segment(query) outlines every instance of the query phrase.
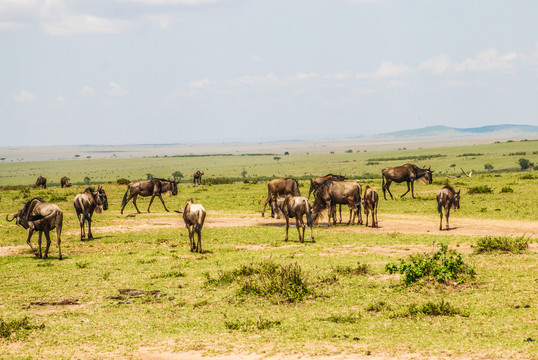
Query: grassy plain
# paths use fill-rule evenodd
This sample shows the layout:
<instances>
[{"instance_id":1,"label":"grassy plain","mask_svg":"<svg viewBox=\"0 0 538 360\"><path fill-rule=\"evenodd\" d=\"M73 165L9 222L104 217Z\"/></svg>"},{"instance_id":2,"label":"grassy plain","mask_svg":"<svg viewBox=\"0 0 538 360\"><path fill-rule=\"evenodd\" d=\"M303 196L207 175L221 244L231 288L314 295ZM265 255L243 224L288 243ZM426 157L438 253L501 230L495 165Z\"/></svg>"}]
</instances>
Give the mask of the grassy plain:
<instances>
[{"instance_id":1,"label":"grassy plain","mask_svg":"<svg viewBox=\"0 0 538 360\"><path fill-rule=\"evenodd\" d=\"M64 210L63 261L58 261L54 240L47 261L34 258L25 244L25 230L3 220L0 224L0 249L15 248L0 258L0 320L7 322L28 317L29 324L45 327L19 330L0 340L0 358L17 359L135 359L172 352L195 351L205 355L240 354L330 356L344 353L360 357L394 358L411 357L453 358L538 359L538 345L536 291L538 256L533 239L529 250L517 254L500 252L477 254L472 249L480 238L467 236L389 233L359 234L345 231L345 227L328 228L321 226L315 228L316 243L298 244L295 229L290 230L290 242L283 242L284 228L277 226L207 227L203 230L203 255L192 255L187 248L188 237L184 228L150 228L140 231L117 231L117 225L138 224L148 219L178 218L179 214L165 213L158 199L154 201L151 214L144 213L149 199L139 199L140 216L126 217L136 212L130 203L122 216L119 211L125 185L105 184L111 209L94 217L94 240L81 242L72 200L85 186L46 189L8 188L0 189L0 214L14 213L28 199L36 195L57 204ZM471 178L450 179L436 174L433 185L416 185L417 199L380 200L379 222L383 227L383 214L430 216L436 225L435 193L446 181L463 190L461 209L452 215L457 218L515 220L537 222L538 171L476 174L489 161L496 169L515 167L518 156L504 154L527 151L526 157L537 164L536 142L520 142L471 147L423 150L429 154L447 154L443 157L411 162L430 164L436 172L453 171L452 162L468 171L476 169ZM75 183L78 176L114 182L118 177L143 178L148 171L157 176L167 176L177 169L188 175L202 163L207 175L238 177L244 167L253 176L317 174L331 172L350 174L380 173L381 168L408 162L404 160L383 160L377 165L366 165L367 159L404 156L406 149L395 153L360 153L280 157L278 163L270 157L258 156L159 158L131 160L89 160L1 164L3 185L15 184L10 176L19 176L30 169L34 172L24 184L30 184L38 174L68 174ZM182 183L177 197L164 197L169 209L178 209L192 196L209 210L209 217L259 217L267 189L265 182L193 187ZM413 254L435 252L440 242L459 252L476 271L475 279L460 285L425 282L405 287L399 275L388 275L384 266ZM221 285L208 281L249 266L268 262L284 265L297 264L302 270L309 291L304 301L288 302L242 292L243 278ZM445 301L460 312L454 316L407 315L409 307ZM119 294L120 288L161 292L133 297ZM488 184L493 193L468 194L470 188ZM60 302L67 299L78 300L78 305L38 305L34 302ZM367 266L366 274L342 271L359 265ZM365 179L360 182L380 188L380 179ZM405 186L395 184L392 189L397 197L405 191ZM307 180L301 182L301 192L308 192ZM484 153L469 158L463 153ZM410 157L421 155L418 151L409 152ZM513 192L500 192L508 186ZM4 170L13 171L6 178Z\"/></svg>"}]
</instances>

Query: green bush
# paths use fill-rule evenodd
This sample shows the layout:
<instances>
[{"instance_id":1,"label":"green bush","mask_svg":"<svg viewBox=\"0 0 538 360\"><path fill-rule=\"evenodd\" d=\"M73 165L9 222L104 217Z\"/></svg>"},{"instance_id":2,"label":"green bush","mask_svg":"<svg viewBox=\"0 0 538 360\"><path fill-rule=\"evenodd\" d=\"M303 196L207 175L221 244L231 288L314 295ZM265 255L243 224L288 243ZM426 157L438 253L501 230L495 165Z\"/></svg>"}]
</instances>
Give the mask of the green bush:
<instances>
[{"instance_id":1,"label":"green bush","mask_svg":"<svg viewBox=\"0 0 538 360\"><path fill-rule=\"evenodd\" d=\"M386 269L390 274L395 273L400 273L404 275L403 279L406 285L409 285L416 282L422 278L426 278L429 280L434 280L441 283L447 283L451 281L458 283L462 283L470 278L474 278L475 273L474 269L463 262L463 256L452 249L449 250L447 245L441 244L441 249L433 254L425 254L411 255L407 261L401 260L400 264L396 264L390 263L386 265Z\"/></svg>"},{"instance_id":2,"label":"green bush","mask_svg":"<svg viewBox=\"0 0 538 360\"><path fill-rule=\"evenodd\" d=\"M233 184L233 179L226 177L217 177L213 178L208 178L202 179L202 184L205 185L210 185L229 184Z\"/></svg>"},{"instance_id":3,"label":"green bush","mask_svg":"<svg viewBox=\"0 0 538 360\"><path fill-rule=\"evenodd\" d=\"M520 253L526 251L528 248L528 241L523 236L515 238L504 236L492 237L494 236L487 236L478 240L476 246L475 253L483 253L488 252L499 251L515 253Z\"/></svg>"},{"instance_id":4,"label":"green bush","mask_svg":"<svg viewBox=\"0 0 538 360\"><path fill-rule=\"evenodd\" d=\"M18 338L24 336L26 332L30 330L37 329L42 329L46 326L44 324L38 325L30 325L28 317L26 316L19 320L13 320L8 322L0 318L0 338L10 339L13 334Z\"/></svg>"},{"instance_id":5,"label":"green bush","mask_svg":"<svg viewBox=\"0 0 538 360\"><path fill-rule=\"evenodd\" d=\"M507 186L506 186L502 188L500 192L503 193L513 193L513 189L511 187Z\"/></svg>"},{"instance_id":6,"label":"green bush","mask_svg":"<svg viewBox=\"0 0 538 360\"><path fill-rule=\"evenodd\" d=\"M488 163L484 165L485 170L493 170L494 168L494 166L492 164Z\"/></svg>"},{"instance_id":7,"label":"green bush","mask_svg":"<svg viewBox=\"0 0 538 360\"><path fill-rule=\"evenodd\" d=\"M338 266L333 269L336 273L343 275L364 275L369 273L369 265L367 264L362 264L358 261L356 267L348 266Z\"/></svg>"},{"instance_id":8,"label":"green bush","mask_svg":"<svg viewBox=\"0 0 538 360\"><path fill-rule=\"evenodd\" d=\"M120 185L128 185L130 182L131 181L125 178L120 178L116 180L116 183Z\"/></svg>"},{"instance_id":9,"label":"green bush","mask_svg":"<svg viewBox=\"0 0 538 360\"><path fill-rule=\"evenodd\" d=\"M249 319L243 320L231 321L225 320L225 327L230 330L251 331L256 330L265 330L276 326L280 326L281 321L277 320L272 320L262 319L260 316L257 320L253 320Z\"/></svg>"},{"instance_id":10,"label":"green bush","mask_svg":"<svg viewBox=\"0 0 538 360\"><path fill-rule=\"evenodd\" d=\"M470 187L468 190L468 194L482 194L493 193L493 189L487 185L478 185L480 186Z\"/></svg>"},{"instance_id":11,"label":"green bush","mask_svg":"<svg viewBox=\"0 0 538 360\"><path fill-rule=\"evenodd\" d=\"M457 315L468 316L468 314L462 312L458 309L454 307L448 302L443 299L437 303L431 302L427 302L421 305L418 305L414 303L409 305L407 309L402 313L397 315L398 317L417 316L421 315L432 316L452 316Z\"/></svg>"}]
</instances>

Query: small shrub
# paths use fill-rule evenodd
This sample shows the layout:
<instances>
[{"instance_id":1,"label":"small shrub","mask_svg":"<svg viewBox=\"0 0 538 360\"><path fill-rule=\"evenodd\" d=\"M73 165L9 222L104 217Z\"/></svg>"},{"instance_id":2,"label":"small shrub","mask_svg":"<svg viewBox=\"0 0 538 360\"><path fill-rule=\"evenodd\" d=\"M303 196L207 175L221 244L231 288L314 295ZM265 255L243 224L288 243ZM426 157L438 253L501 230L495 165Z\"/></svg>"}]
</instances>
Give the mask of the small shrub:
<instances>
[{"instance_id":1,"label":"small shrub","mask_svg":"<svg viewBox=\"0 0 538 360\"><path fill-rule=\"evenodd\" d=\"M475 273L474 269L463 262L463 256L452 249L449 250L447 245L441 244L441 249L433 254L427 254L411 255L407 261L401 260L400 264L396 264L390 263L386 265L386 269L390 274L395 273L400 273L404 275L403 279L406 285L409 285L416 282L422 278L426 278L430 280L434 280L441 283L447 283L454 280L457 283L462 283L470 278L474 278Z\"/></svg>"},{"instance_id":2,"label":"small shrub","mask_svg":"<svg viewBox=\"0 0 538 360\"><path fill-rule=\"evenodd\" d=\"M375 303L368 305L365 310L371 312L380 312L386 309L389 310L390 310L390 305L386 303L383 301L379 301Z\"/></svg>"},{"instance_id":3,"label":"small shrub","mask_svg":"<svg viewBox=\"0 0 538 360\"><path fill-rule=\"evenodd\" d=\"M22 337L29 331L35 329L45 329L45 324L37 325L30 325L28 317L26 316L19 320L13 320L8 322L0 318L0 338L9 339L14 335L18 338Z\"/></svg>"},{"instance_id":4,"label":"small shrub","mask_svg":"<svg viewBox=\"0 0 538 360\"><path fill-rule=\"evenodd\" d=\"M506 186L502 188L500 192L503 193L513 193L513 189L511 187L507 186Z\"/></svg>"},{"instance_id":5,"label":"small shrub","mask_svg":"<svg viewBox=\"0 0 538 360\"><path fill-rule=\"evenodd\" d=\"M525 180L531 180L538 179L538 176L535 175L531 173L529 173L522 175L520 178L520 179Z\"/></svg>"},{"instance_id":6,"label":"small shrub","mask_svg":"<svg viewBox=\"0 0 538 360\"><path fill-rule=\"evenodd\" d=\"M494 166L492 164L488 163L484 165L485 170L493 170L494 168Z\"/></svg>"},{"instance_id":7,"label":"small shrub","mask_svg":"<svg viewBox=\"0 0 538 360\"><path fill-rule=\"evenodd\" d=\"M414 316L424 315L429 316L452 316L457 315L468 316L468 314L462 312L458 309L454 307L448 302L443 299L437 303L431 302L427 302L421 305L418 305L414 303L409 305L407 309L402 313L397 316L401 317Z\"/></svg>"},{"instance_id":8,"label":"small shrub","mask_svg":"<svg viewBox=\"0 0 538 360\"><path fill-rule=\"evenodd\" d=\"M336 315L332 315L326 318L321 319L319 320L343 324L352 324L356 323L360 320L360 316L354 315L355 314L343 315L338 314Z\"/></svg>"},{"instance_id":9,"label":"small shrub","mask_svg":"<svg viewBox=\"0 0 538 360\"><path fill-rule=\"evenodd\" d=\"M281 325L281 321L277 320L271 320L263 319L260 317L255 321L250 319L234 321L225 321L225 327L230 330L248 331L259 330L264 330L269 329L273 327Z\"/></svg>"},{"instance_id":10,"label":"small shrub","mask_svg":"<svg viewBox=\"0 0 538 360\"><path fill-rule=\"evenodd\" d=\"M334 268L334 272L335 272L342 275L364 275L369 273L369 265L367 264L362 264L358 261L356 267L348 266L338 266Z\"/></svg>"},{"instance_id":11,"label":"small shrub","mask_svg":"<svg viewBox=\"0 0 538 360\"><path fill-rule=\"evenodd\" d=\"M492 237L494 236L487 236L478 240L476 246L475 253L483 253L488 252L499 251L515 253L520 253L526 251L528 248L528 240L523 237L523 236L515 238L504 236Z\"/></svg>"},{"instance_id":12,"label":"small shrub","mask_svg":"<svg viewBox=\"0 0 538 360\"><path fill-rule=\"evenodd\" d=\"M163 278L173 278L180 277L184 277L188 276L184 273L180 271L172 271L170 272L164 273L160 275L154 275L151 277L152 279Z\"/></svg>"},{"instance_id":13,"label":"small shrub","mask_svg":"<svg viewBox=\"0 0 538 360\"><path fill-rule=\"evenodd\" d=\"M492 193L493 191L493 189L487 185L478 185L480 186L470 187L468 190L468 194L483 194Z\"/></svg>"},{"instance_id":14,"label":"small shrub","mask_svg":"<svg viewBox=\"0 0 538 360\"><path fill-rule=\"evenodd\" d=\"M217 177L213 178L206 178L202 179L202 185L210 185L229 184L233 184L234 181L230 178L226 177Z\"/></svg>"},{"instance_id":15,"label":"small shrub","mask_svg":"<svg viewBox=\"0 0 538 360\"><path fill-rule=\"evenodd\" d=\"M130 182L130 180L125 178L118 178L116 181L117 184L122 185L128 185Z\"/></svg>"},{"instance_id":16,"label":"small shrub","mask_svg":"<svg viewBox=\"0 0 538 360\"><path fill-rule=\"evenodd\" d=\"M520 165L521 170L526 170L533 167L534 165L534 163L530 162L530 160L524 158L520 158L518 161L519 167Z\"/></svg>"},{"instance_id":17,"label":"small shrub","mask_svg":"<svg viewBox=\"0 0 538 360\"><path fill-rule=\"evenodd\" d=\"M62 202L67 201L67 197L65 196L60 195L56 194L52 194L52 195L48 197L47 201L51 203L60 202Z\"/></svg>"}]
</instances>

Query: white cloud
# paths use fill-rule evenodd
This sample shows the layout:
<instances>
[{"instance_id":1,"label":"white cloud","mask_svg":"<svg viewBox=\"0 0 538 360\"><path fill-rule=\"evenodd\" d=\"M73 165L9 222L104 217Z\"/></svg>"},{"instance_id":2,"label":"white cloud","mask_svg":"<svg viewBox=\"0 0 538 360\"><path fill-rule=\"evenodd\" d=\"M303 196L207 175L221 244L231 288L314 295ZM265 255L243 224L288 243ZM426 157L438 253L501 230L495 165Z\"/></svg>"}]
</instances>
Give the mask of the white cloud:
<instances>
[{"instance_id":1,"label":"white cloud","mask_svg":"<svg viewBox=\"0 0 538 360\"><path fill-rule=\"evenodd\" d=\"M221 2L218 0L121 0L121 2L139 3L147 5L188 5L192 6L196 5L211 4Z\"/></svg>"},{"instance_id":2,"label":"white cloud","mask_svg":"<svg viewBox=\"0 0 538 360\"><path fill-rule=\"evenodd\" d=\"M63 102L67 99L66 98L62 96L58 96L54 99L59 102Z\"/></svg>"},{"instance_id":3,"label":"white cloud","mask_svg":"<svg viewBox=\"0 0 538 360\"><path fill-rule=\"evenodd\" d=\"M356 76L350 71L345 71L347 72L342 72L325 75L324 78L331 80L347 80L352 78Z\"/></svg>"},{"instance_id":4,"label":"white cloud","mask_svg":"<svg viewBox=\"0 0 538 360\"><path fill-rule=\"evenodd\" d=\"M107 94L115 96L124 96L130 93L129 92L129 91L118 84L114 82L109 82L109 89L107 92Z\"/></svg>"},{"instance_id":5,"label":"white cloud","mask_svg":"<svg viewBox=\"0 0 538 360\"><path fill-rule=\"evenodd\" d=\"M380 65L375 71L371 72L357 74L356 77L358 79L368 79L393 78L398 77L412 73L414 73L412 69L404 65L398 64L394 64L390 61L383 61Z\"/></svg>"},{"instance_id":6,"label":"white cloud","mask_svg":"<svg viewBox=\"0 0 538 360\"><path fill-rule=\"evenodd\" d=\"M95 94L95 90L91 87L87 85L86 84L83 88L78 91L79 94L83 96L87 96Z\"/></svg>"},{"instance_id":7,"label":"white cloud","mask_svg":"<svg viewBox=\"0 0 538 360\"><path fill-rule=\"evenodd\" d=\"M252 61L258 63L265 62L265 59L259 56L255 55L253 56L252 57Z\"/></svg>"},{"instance_id":8,"label":"white cloud","mask_svg":"<svg viewBox=\"0 0 538 360\"><path fill-rule=\"evenodd\" d=\"M206 77L202 79L197 81L193 81L189 83L189 87L192 88L201 88L215 83L212 81L207 77Z\"/></svg>"},{"instance_id":9,"label":"white cloud","mask_svg":"<svg viewBox=\"0 0 538 360\"><path fill-rule=\"evenodd\" d=\"M281 82L274 73L270 73L260 76L255 76L247 75L230 81L230 85L254 85L273 84L277 84L281 83Z\"/></svg>"},{"instance_id":10,"label":"white cloud","mask_svg":"<svg viewBox=\"0 0 538 360\"><path fill-rule=\"evenodd\" d=\"M426 60L419 65L419 70L428 70L434 74L439 75L450 72L454 72L471 71L475 72L498 71L509 70L513 68L517 59L521 57L521 56L514 52L499 56L497 49L490 49L476 53L473 57L466 59L460 63L453 62L448 55L445 54Z\"/></svg>"},{"instance_id":11,"label":"white cloud","mask_svg":"<svg viewBox=\"0 0 538 360\"><path fill-rule=\"evenodd\" d=\"M36 99L36 96L32 93L26 90L21 90L17 95L13 96L13 100L18 103L34 103Z\"/></svg>"},{"instance_id":12,"label":"white cloud","mask_svg":"<svg viewBox=\"0 0 538 360\"><path fill-rule=\"evenodd\" d=\"M293 83L302 81L306 81L320 77L319 76L319 74L315 73L299 73L289 77L284 81L286 84Z\"/></svg>"},{"instance_id":13,"label":"white cloud","mask_svg":"<svg viewBox=\"0 0 538 360\"><path fill-rule=\"evenodd\" d=\"M0 21L0 31L13 30L18 30L23 28L27 26L25 24L21 22L11 21Z\"/></svg>"},{"instance_id":14,"label":"white cloud","mask_svg":"<svg viewBox=\"0 0 538 360\"><path fill-rule=\"evenodd\" d=\"M68 16L50 18L42 24L46 33L53 35L67 35L90 34L113 34L122 33L133 27L133 23L129 21L103 18L90 15L66 15Z\"/></svg>"}]
</instances>

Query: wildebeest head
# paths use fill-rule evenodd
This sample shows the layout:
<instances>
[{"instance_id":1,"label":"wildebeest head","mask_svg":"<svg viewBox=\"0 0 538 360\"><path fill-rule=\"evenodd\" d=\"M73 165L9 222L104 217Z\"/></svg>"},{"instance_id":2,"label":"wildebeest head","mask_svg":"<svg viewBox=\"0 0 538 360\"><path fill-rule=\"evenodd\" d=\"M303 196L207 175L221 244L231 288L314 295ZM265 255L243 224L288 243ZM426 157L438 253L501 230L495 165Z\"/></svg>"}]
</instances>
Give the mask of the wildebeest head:
<instances>
[{"instance_id":1,"label":"wildebeest head","mask_svg":"<svg viewBox=\"0 0 538 360\"><path fill-rule=\"evenodd\" d=\"M177 195L177 183L174 179L174 181L169 181L170 190L168 191L171 191L173 196Z\"/></svg>"},{"instance_id":2,"label":"wildebeest head","mask_svg":"<svg viewBox=\"0 0 538 360\"><path fill-rule=\"evenodd\" d=\"M418 170L418 180L419 180L427 184L432 184L433 176L433 172L431 169L431 165L430 167Z\"/></svg>"},{"instance_id":3,"label":"wildebeest head","mask_svg":"<svg viewBox=\"0 0 538 360\"><path fill-rule=\"evenodd\" d=\"M459 209L460 207L460 191L462 190L458 190L458 191L454 193L453 208L455 209Z\"/></svg>"},{"instance_id":4,"label":"wildebeest head","mask_svg":"<svg viewBox=\"0 0 538 360\"><path fill-rule=\"evenodd\" d=\"M102 205L102 209L106 211L108 208L108 201L107 196L104 189L100 186L99 185L97 192L97 196L99 199L99 201Z\"/></svg>"}]
</instances>

